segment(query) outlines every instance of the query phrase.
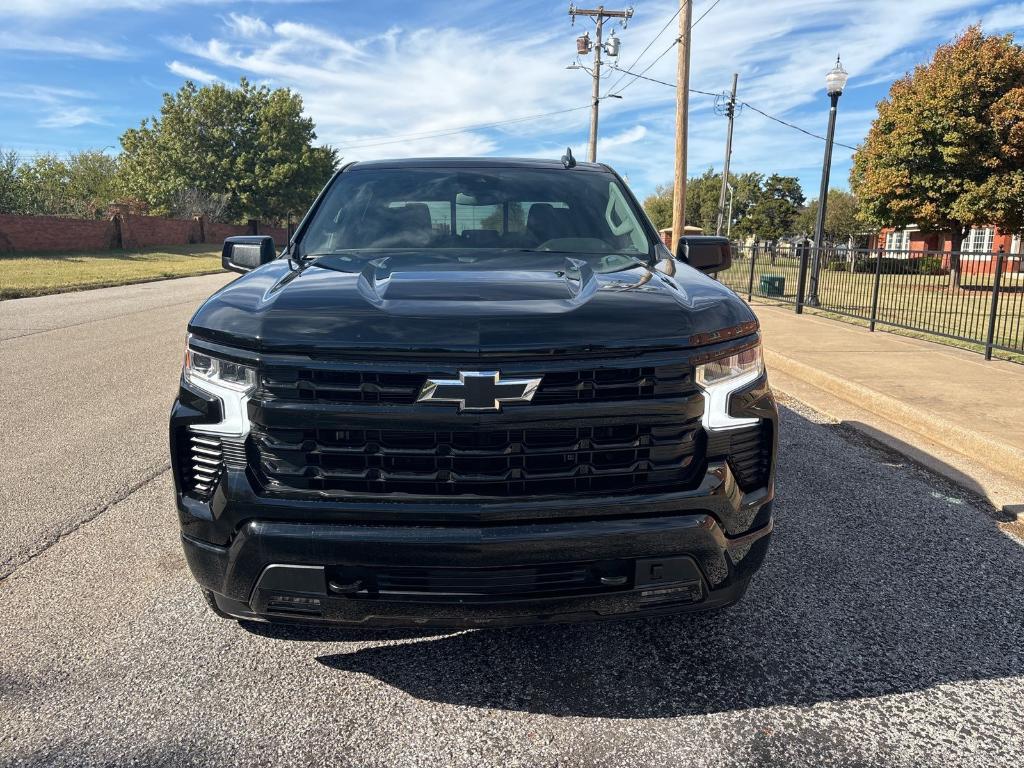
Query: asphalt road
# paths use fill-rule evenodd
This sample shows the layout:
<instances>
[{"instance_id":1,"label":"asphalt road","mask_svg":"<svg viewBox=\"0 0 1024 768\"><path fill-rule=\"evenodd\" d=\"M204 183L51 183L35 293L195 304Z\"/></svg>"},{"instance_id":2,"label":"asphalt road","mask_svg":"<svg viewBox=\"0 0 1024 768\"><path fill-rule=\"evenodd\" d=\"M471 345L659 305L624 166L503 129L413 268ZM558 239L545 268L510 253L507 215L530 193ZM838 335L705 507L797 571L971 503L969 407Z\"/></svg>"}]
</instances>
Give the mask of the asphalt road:
<instances>
[{"instance_id":1,"label":"asphalt road","mask_svg":"<svg viewBox=\"0 0 1024 768\"><path fill-rule=\"evenodd\" d=\"M1006 766L1024 763L1024 545L1003 531L982 505L939 479L796 406L784 409L776 534L768 561L742 604L720 614L592 625L439 633L274 629L219 620L205 608L180 555L165 452L164 420L176 379L184 323L194 305L224 278L217 276L0 304L3 353L0 543L10 573L0 583L0 766L163 765L558 766L761 766L765 765Z\"/></svg>"}]
</instances>

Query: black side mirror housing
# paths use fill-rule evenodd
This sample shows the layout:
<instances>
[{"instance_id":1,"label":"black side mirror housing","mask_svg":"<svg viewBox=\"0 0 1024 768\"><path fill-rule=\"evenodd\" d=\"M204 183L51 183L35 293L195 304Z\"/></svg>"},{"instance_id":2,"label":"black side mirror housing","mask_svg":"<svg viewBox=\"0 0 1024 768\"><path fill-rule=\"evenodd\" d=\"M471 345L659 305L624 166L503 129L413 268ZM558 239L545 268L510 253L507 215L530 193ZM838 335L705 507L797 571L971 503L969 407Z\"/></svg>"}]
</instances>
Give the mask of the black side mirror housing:
<instances>
[{"instance_id":1,"label":"black side mirror housing","mask_svg":"<svg viewBox=\"0 0 1024 768\"><path fill-rule=\"evenodd\" d=\"M245 273L276 259L276 247L272 237L264 235L231 236L224 241L222 255L222 265L224 269L241 273Z\"/></svg>"},{"instance_id":2,"label":"black side mirror housing","mask_svg":"<svg viewBox=\"0 0 1024 768\"><path fill-rule=\"evenodd\" d=\"M708 274L712 274L728 269L731 265L731 246L728 238L716 236L684 236L679 239L675 255L676 259L685 263L692 267Z\"/></svg>"}]
</instances>

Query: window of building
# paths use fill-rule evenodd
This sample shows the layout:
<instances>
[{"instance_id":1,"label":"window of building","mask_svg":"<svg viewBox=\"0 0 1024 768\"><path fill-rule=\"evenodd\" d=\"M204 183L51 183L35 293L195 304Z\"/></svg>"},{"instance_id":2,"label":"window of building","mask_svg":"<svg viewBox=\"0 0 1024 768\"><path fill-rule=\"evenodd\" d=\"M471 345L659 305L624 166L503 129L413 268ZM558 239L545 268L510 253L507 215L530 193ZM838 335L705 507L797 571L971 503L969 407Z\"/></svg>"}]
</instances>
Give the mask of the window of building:
<instances>
[{"instance_id":1,"label":"window of building","mask_svg":"<svg viewBox=\"0 0 1024 768\"><path fill-rule=\"evenodd\" d=\"M891 232L886 235L886 250L899 251L904 251L909 250L910 244L910 230L903 229Z\"/></svg>"},{"instance_id":2,"label":"window of building","mask_svg":"<svg viewBox=\"0 0 1024 768\"><path fill-rule=\"evenodd\" d=\"M989 254L993 251L994 233L994 227L985 227L983 228L973 228L969 231L962 244L962 252L985 254Z\"/></svg>"}]
</instances>

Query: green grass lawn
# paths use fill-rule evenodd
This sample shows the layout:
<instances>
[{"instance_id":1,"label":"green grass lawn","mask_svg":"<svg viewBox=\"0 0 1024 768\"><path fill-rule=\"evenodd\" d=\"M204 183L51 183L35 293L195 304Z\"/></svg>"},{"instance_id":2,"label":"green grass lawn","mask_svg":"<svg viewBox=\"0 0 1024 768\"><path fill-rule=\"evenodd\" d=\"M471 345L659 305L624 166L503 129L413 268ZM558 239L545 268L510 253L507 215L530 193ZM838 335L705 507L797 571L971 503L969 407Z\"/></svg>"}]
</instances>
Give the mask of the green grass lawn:
<instances>
[{"instance_id":1,"label":"green grass lawn","mask_svg":"<svg viewBox=\"0 0 1024 768\"><path fill-rule=\"evenodd\" d=\"M944 343L977 351L984 351L984 345L972 340L984 340L987 335L992 296L992 274L965 274L961 290L951 290L948 275L884 274L880 278L876 329ZM871 313L875 274L822 270L819 289L820 307L806 310L866 326ZM997 308L994 343L1024 352L1024 274L1004 274ZM755 264L753 296L794 303L799 270L797 259L779 257L773 265L767 257L760 257ZM750 281L750 258L742 258L720 276L721 280L745 297ZM785 278L783 293L778 296L767 296L760 290L761 276L776 276ZM993 355L1018 362L1024 362L1024 354L996 350Z\"/></svg>"},{"instance_id":2,"label":"green grass lawn","mask_svg":"<svg viewBox=\"0 0 1024 768\"><path fill-rule=\"evenodd\" d=\"M36 253L20 255L0 255L0 300L127 284L212 273L221 271L220 246L202 244L186 246L168 246L132 251L115 250L111 251L68 253Z\"/></svg>"}]
</instances>

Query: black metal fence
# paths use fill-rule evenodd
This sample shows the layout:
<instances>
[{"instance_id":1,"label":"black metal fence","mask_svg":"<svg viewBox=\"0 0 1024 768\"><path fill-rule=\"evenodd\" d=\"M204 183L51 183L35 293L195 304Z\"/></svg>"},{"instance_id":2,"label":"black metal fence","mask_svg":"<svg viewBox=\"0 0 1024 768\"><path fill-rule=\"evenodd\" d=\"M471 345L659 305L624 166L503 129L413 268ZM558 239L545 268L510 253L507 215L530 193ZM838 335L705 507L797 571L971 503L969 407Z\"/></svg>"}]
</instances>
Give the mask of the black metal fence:
<instances>
[{"instance_id":1,"label":"black metal fence","mask_svg":"<svg viewBox=\"0 0 1024 768\"><path fill-rule=\"evenodd\" d=\"M734 246L732 267L718 278L749 300L755 296L790 303L798 314L808 307L865 322L871 331L881 325L979 346L989 360L996 350L1024 357L1024 258L1019 254L967 252L901 251L831 247L816 248L798 245L778 244L766 246ZM819 262L815 281L815 256Z\"/></svg>"}]
</instances>

